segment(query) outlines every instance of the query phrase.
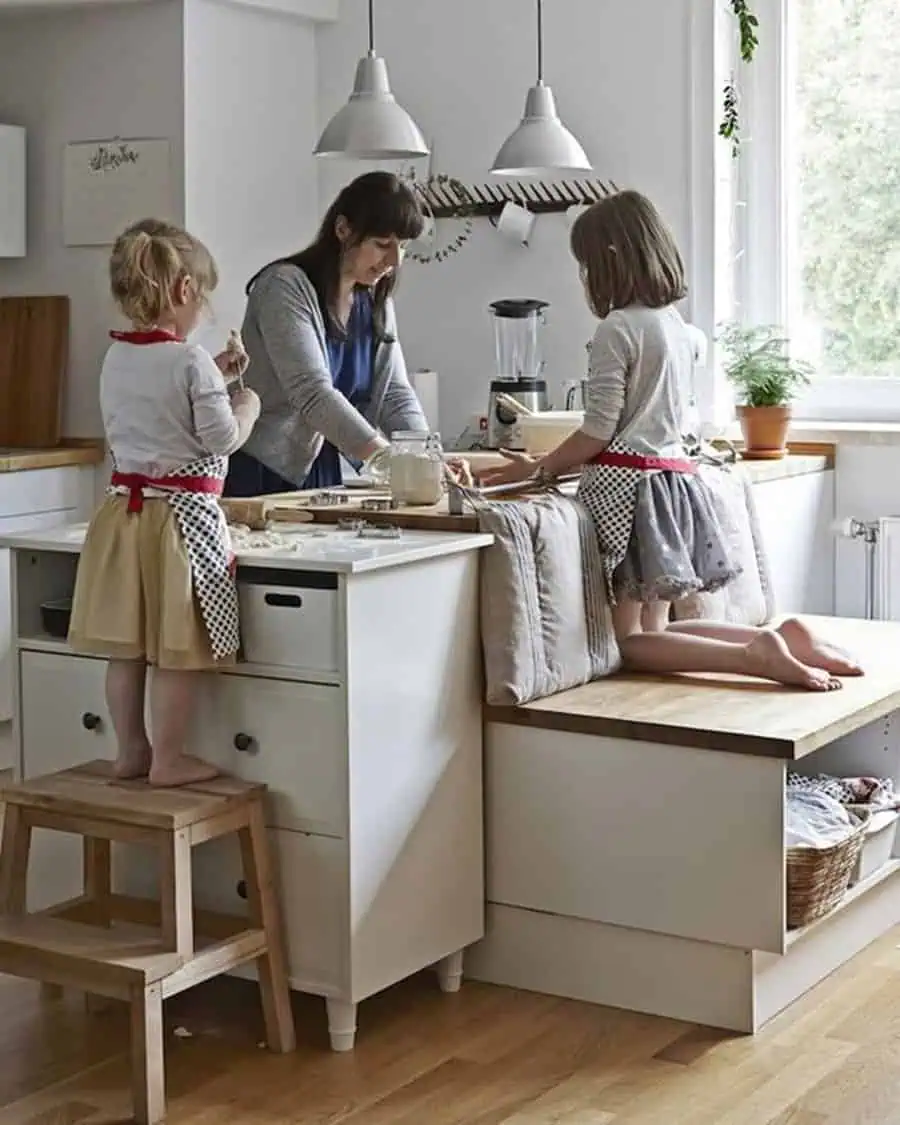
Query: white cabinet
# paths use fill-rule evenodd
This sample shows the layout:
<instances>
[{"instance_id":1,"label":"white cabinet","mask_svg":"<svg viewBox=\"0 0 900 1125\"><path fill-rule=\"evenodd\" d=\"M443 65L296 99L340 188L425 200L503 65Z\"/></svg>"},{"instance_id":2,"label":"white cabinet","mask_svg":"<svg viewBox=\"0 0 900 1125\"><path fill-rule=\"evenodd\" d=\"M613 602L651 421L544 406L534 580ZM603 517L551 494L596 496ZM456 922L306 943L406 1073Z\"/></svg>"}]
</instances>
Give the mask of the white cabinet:
<instances>
[{"instance_id":1,"label":"white cabinet","mask_svg":"<svg viewBox=\"0 0 900 1125\"><path fill-rule=\"evenodd\" d=\"M459 536L456 552L362 573L307 572L274 563L242 567L238 574L249 651L268 663L242 663L226 673L205 675L188 748L240 777L268 785L268 818L285 921L291 986L326 998L333 1047L343 1050L353 1046L357 1003L414 973L439 964L441 985L452 989L459 981L462 951L484 934L481 665L478 601L479 536ZM41 635L39 605L72 589L78 557L61 528L56 549L13 548L19 688L18 745L26 777L116 754L104 698L105 661L73 655L65 643ZM77 838L36 833L29 885L30 907L47 905L80 892L80 845ZM198 906L237 914L245 910L239 854L231 840L196 848L194 888ZM114 851L115 889L147 897L156 891L157 867L144 854L119 846Z\"/></svg>"},{"instance_id":2,"label":"white cabinet","mask_svg":"<svg viewBox=\"0 0 900 1125\"><path fill-rule=\"evenodd\" d=\"M0 535L51 528L63 522L75 522L88 518L93 507L93 467L56 468L0 473ZM10 721L13 712L11 652L12 648L12 623L10 551L0 547L0 724ZM11 763L0 761L0 768L5 768Z\"/></svg>"},{"instance_id":3,"label":"white cabinet","mask_svg":"<svg viewBox=\"0 0 900 1125\"><path fill-rule=\"evenodd\" d=\"M26 135L23 127L0 124L0 258L20 258L26 255Z\"/></svg>"},{"instance_id":4,"label":"white cabinet","mask_svg":"<svg viewBox=\"0 0 900 1125\"><path fill-rule=\"evenodd\" d=\"M778 613L829 614L834 613L835 541L832 529L835 511L834 470L810 473L754 485L754 497L773 582Z\"/></svg>"}]
</instances>

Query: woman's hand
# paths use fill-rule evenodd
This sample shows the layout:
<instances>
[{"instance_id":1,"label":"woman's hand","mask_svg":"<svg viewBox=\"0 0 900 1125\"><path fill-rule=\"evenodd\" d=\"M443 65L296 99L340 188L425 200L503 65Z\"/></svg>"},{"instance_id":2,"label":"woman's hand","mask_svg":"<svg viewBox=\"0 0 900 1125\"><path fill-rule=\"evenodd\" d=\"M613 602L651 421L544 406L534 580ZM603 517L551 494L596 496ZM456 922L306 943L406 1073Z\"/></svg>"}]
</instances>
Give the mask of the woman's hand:
<instances>
[{"instance_id":1,"label":"woman's hand","mask_svg":"<svg viewBox=\"0 0 900 1125\"><path fill-rule=\"evenodd\" d=\"M527 480L535 474L539 463L538 458L514 451L500 450L501 454L509 463L503 466L484 470L479 475L479 484L488 487L499 485L520 483Z\"/></svg>"}]
</instances>

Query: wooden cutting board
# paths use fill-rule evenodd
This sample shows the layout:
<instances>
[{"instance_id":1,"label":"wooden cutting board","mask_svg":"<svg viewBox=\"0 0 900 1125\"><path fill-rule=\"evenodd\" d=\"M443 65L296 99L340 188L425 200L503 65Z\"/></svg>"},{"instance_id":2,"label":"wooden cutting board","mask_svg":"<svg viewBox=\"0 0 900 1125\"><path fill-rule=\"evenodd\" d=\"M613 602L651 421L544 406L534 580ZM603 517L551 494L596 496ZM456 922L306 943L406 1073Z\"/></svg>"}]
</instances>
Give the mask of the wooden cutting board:
<instances>
[{"instance_id":1,"label":"wooden cutting board","mask_svg":"<svg viewBox=\"0 0 900 1125\"><path fill-rule=\"evenodd\" d=\"M335 523L342 520L362 519L374 526L392 526L413 530L452 531L477 531L477 517L469 512L462 516L451 516L448 511L446 495L439 504L431 506L407 506L390 510L368 510L363 503L367 499L389 496L384 490L360 490L351 490L347 503L336 505L322 505L318 498L323 490L299 491L246 499L225 498L220 502L230 523L247 523L252 527L262 527L267 521L288 523L307 522Z\"/></svg>"},{"instance_id":2,"label":"wooden cutting board","mask_svg":"<svg viewBox=\"0 0 900 1125\"><path fill-rule=\"evenodd\" d=\"M0 448L51 449L59 444L62 397L68 363L70 305L68 296L0 297Z\"/></svg>"}]
</instances>

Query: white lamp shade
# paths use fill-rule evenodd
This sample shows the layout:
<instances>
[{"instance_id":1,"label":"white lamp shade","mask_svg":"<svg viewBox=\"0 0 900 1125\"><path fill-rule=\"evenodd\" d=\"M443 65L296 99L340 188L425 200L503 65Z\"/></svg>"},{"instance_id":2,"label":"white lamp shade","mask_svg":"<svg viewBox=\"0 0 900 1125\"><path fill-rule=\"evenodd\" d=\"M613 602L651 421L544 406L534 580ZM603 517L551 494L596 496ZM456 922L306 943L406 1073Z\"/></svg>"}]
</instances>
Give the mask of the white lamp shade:
<instances>
[{"instance_id":1,"label":"white lamp shade","mask_svg":"<svg viewBox=\"0 0 900 1125\"><path fill-rule=\"evenodd\" d=\"M563 124L558 115L552 90L541 82L529 90L522 122L503 144L491 169L493 174L509 176L535 176L549 173L568 174L590 172L592 167L583 148L574 136Z\"/></svg>"},{"instance_id":2,"label":"white lamp shade","mask_svg":"<svg viewBox=\"0 0 900 1125\"><path fill-rule=\"evenodd\" d=\"M429 155L429 150L422 134L411 117L396 101L391 92L385 60L371 53L359 61L353 91L347 105L338 111L323 131L315 150L317 156L349 157L361 160L379 160L415 158Z\"/></svg>"}]
</instances>

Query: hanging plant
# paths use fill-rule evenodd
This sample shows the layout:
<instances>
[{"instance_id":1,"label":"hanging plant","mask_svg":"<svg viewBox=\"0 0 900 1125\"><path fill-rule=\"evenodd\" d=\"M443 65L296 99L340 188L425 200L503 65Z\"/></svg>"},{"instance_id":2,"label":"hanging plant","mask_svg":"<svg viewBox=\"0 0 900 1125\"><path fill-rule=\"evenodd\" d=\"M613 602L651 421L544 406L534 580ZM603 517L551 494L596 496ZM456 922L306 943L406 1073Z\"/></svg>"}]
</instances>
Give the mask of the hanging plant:
<instances>
[{"instance_id":1,"label":"hanging plant","mask_svg":"<svg viewBox=\"0 0 900 1125\"><path fill-rule=\"evenodd\" d=\"M473 226L474 201L460 180L445 173L430 175L426 181L417 181L415 168L411 167L405 174L405 178L418 194L423 211L431 220L435 230L438 228L432 210L429 197L430 191L435 188L442 189L445 196L450 195L461 202L454 209L450 220L462 224L450 241L426 253L411 249L407 255L408 260L424 264L443 261L459 251L471 235Z\"/></svg>"},{"instance_id":2,"label":"hanging plant","mask_svg":"<svg viewBox=\"0 0 900 1125\"><path fill-rule=\"evenodd\" d=\"M741 130L739 97L736 77L733 73L725 85L723 93L723 116L718 130L719 136L731 144L733 158L737 157L740 151L741 139ZM727 0L738 26L740 61L747 65L753 60L758 44L758 19L749 6L749 0Z\"/></svg>"}]
</instances>

